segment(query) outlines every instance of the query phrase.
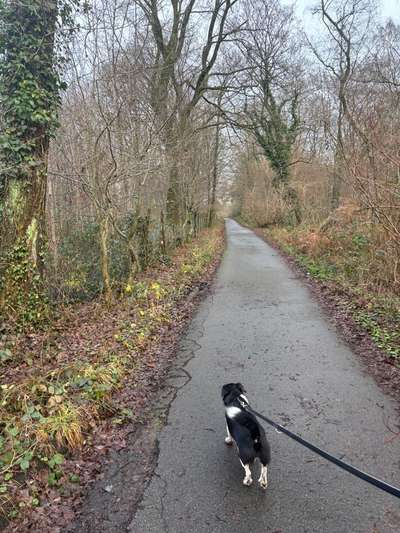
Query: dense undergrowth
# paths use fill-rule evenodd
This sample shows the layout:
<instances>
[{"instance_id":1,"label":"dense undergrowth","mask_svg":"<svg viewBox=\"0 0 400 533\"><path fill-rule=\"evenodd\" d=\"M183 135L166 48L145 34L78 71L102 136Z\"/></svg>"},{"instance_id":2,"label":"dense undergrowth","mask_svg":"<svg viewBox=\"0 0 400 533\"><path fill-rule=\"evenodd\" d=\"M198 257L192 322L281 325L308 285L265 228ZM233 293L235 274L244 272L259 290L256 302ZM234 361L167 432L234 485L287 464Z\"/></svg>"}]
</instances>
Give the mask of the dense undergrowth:
<instances>
[{"instance_id":1,"label":"dense undergrowth","mask_svg":"<svg viewBox=\"0 0 400 533\"><path fill-rule=\"evenodd\" d=\"M174 310L202 277L221 249L222 233L220 229L205 230L197 239L176 251L169 265L161 264L139 276L135 282L124 287L123 294L110 305L99 300L65 307L59 319L44 331L7 338L0 348L0 513L9 518L17 517L23 510L41 505L41 494L46 486L60 491L65 484L79 482L79 476L63 471L66 459L85 447L91 446L91 433L101 419L111 419L113 424L121 424L137 416L125 404L114 400L113 394L124 387L124 382L146 365L151 367L153 362L141 356L151 343L156 343L161 334L171 327L175 319Z\"/></svg>"},{"instance_id":2,"label":"dense undergrowth","mask_svg":"<svg viewBox=\"0 0 400 533\"><path fill-rule=\"evenodd\" d=\"M342 294L341 303L355 320L360 325L369 333L377 346L382 349L396 364L400 364L400 285L392 282L389 277L384 277L391 266L386 264L385 252L376 245L379 237L367 226L354 221L345 225L335 225L326 229L322 229L305 225L291 228L275 227L263 230L264 234L278 244L286 253L295 258L297 263L306 270L311 277L337 288Z\"/></svg>"}]
</instances>

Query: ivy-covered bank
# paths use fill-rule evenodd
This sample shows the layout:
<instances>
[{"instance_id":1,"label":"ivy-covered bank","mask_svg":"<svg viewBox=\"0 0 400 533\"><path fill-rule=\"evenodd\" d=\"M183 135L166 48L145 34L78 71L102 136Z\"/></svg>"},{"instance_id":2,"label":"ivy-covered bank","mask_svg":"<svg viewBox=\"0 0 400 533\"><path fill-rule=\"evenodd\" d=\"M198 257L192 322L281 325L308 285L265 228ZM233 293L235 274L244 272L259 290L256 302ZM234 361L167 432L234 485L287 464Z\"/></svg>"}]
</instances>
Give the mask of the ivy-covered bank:
<instances>
[{"instance_id":1,"label":"ivy-covered bank","mask_svg":"<svg viewBox=\"0 0 400 533\"><path fill-rule=\"evenodd\" d=\"M4 518L17 520L17 530L24 530L21 524L45 531L43 517L52 511L51 524L55 521L55 516L65 504L65 499L76 491L75 487L95 474L94 457L108 447L119 446L124 424L139 419L149 391L156 386L162 368L166 368L172 356L171 347L192 310L192 291L207 281L216 265L223 247L223 229L204 230L198 239L176 250L170 261L148 271L126 286L123 294L109 306L102 300L66 307L60 319L45 331L16 337L13 342L0 348L0 511Z\"/></svg>"}]
</instances>

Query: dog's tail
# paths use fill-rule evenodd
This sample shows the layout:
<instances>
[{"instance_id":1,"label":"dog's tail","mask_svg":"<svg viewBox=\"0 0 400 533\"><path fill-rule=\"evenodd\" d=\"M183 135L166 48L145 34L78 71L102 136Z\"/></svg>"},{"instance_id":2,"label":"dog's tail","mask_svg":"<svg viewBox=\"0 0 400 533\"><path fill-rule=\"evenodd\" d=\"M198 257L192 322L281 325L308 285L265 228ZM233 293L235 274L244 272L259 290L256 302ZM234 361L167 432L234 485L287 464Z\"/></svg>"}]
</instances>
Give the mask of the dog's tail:
<instances>
[{"instance_id":1,"label":"dog's tail","mask_svg":"<svg viewBox=\"0 0 400 533\"><path fill-rule=\"evenodd\" d=\"M247 416L245 417L244 424L248 429L250 433L254 448L255 451L259 451L262 448L261 435L259 427L254 415L251 414L247 412Z\"/></svg>"},{"instance_id":2,"label":"dog's tail","mask_svg":"<svg viewBox=\"0 0 400 533\"><path fill-rule=\"evenodd\" d=\"M254 446L255 451L259 451L261 448L261 446L260 435L256 435L253 440Z\"/></svg>"},{"instance_id":3,"label":"dog's tail","mask_svg":"<svg viewBox=\"0 0 400 533\"><path fill-rule=\"evenodd\" d=\"M256 452L262 449L262 445L260 428L256 419L254 415L253 415L247 411L242 423L249 430L253 443L254 449Z\"/></svg>"}]
</instances>

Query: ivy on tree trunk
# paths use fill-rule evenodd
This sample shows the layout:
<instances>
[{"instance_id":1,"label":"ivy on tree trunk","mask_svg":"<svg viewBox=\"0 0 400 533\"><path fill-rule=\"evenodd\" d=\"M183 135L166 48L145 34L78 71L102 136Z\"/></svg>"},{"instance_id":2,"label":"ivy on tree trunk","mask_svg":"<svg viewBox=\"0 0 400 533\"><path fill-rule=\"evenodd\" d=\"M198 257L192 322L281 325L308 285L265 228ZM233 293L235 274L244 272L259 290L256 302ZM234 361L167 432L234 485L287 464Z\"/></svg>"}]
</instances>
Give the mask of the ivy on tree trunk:
<instances>
[{"instance_id":1,"label":"ivy on tree trunk","mask_svg":"<svg viewBox=\"0 0 400 533\"><path fill-rule=\"evenodd\" d=\"M0 138L0 222L2 229L2 247L7 250L3 280L0 289L0 305L5 316L19 321L25 317L30 323L43 318L43 280L44 270L43 253L46 240L45 211L48 149L50 140L58 126L57 113L60 102L60 91L64 86L60 78L61 69L66 60L66 52L62 46L77 0L0 0L0 103L3 126Z\"/></svg>"},{"instance_id":2,"label":"ivy on tree trunk","mask_svg":"<svg viewBox=\"0 0 400 533\"><path fill-rule=\"evenodd\" d=\"M282 195L284 199L290 207L295 223L301 223L301 207L297 192L290 184L290 169L293 147L299 130L298 97L296 91L290 100L290 118L288 118L284 105L287 101L278 104L275 99L269 86L264 88L264 97L262 109L247 111L256 140L274 172L273 185Z\"/></svg>"}]
</instances>

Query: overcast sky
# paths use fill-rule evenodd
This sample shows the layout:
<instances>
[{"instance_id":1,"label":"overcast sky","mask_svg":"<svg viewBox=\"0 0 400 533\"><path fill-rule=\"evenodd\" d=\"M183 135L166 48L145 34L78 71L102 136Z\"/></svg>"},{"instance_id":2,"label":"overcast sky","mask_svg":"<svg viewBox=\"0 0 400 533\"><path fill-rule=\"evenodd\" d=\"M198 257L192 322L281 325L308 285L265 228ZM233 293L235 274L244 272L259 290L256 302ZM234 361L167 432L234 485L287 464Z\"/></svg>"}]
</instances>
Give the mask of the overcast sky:
<instances>
[{"instance_id":1,"label":"overcast sky","mask_svg":"<svg viewBox=\"0 0 400 533\"><path fill-rule=\"evenodd\" d=\"M400 23L400 0L382 0L379 2L381 6L381 11L383 18L391 17L396 23ZM312 6L316 4L316 0L297 0L297 9L298 15L302 17L307 18L307 8Z\"/></svg>"}]
</instances>

